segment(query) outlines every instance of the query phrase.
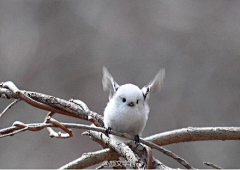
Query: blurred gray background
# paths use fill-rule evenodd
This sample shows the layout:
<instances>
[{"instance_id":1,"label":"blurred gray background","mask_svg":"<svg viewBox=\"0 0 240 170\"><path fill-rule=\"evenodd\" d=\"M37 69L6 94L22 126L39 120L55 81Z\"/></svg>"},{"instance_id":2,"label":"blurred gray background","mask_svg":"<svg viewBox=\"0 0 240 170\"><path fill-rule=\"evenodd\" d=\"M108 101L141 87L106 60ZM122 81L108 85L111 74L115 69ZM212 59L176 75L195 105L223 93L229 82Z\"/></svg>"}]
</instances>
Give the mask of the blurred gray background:
<instances>
[{"instance_id":1,"label":"blurred gray background","mask_svg":"<svg viewBox=\"0 0 240 170\"><path fill-rule=\"evenodd\" d=\"M130 82L142 87L152 79L160 68L166 68L166 78L161 93L152 94L149 102L151 109L149 119L143 134L144 137L166 131L187 127L239 126L240 69L240 1L212 0L193 1L189 0L118 0L104 0L38 1L20 0L16 1L0 0L0 81L12 81L21 89L45 93L65 99L76 98L83 100L92 110L101 114L108 100L108 94L102 91L102 66L106 66L119 84ZM45 129L37 133L31 132L26 132L10 137L0 139L0 168L57 168L79 157L86 152L95 151L101 148L85 136L81 136L82 130L74 130L74 137L70 139L51 139ZM166 147L190 162L196 168L208 168L201 163L209 161L225 168L240 168L240 141L203 141L197 142L174 144ZM32 107L21 102L0 119L0 128L8 127L16 120L26 123L42 122L47 112ZM171 159L155 151L155 156L168 166L175 167L182 167ZM59 121L82 123L90 123L64 116L55 116ZM1 112L11 101L0 98L0 108Z\"/></svg>"}]
</instances>

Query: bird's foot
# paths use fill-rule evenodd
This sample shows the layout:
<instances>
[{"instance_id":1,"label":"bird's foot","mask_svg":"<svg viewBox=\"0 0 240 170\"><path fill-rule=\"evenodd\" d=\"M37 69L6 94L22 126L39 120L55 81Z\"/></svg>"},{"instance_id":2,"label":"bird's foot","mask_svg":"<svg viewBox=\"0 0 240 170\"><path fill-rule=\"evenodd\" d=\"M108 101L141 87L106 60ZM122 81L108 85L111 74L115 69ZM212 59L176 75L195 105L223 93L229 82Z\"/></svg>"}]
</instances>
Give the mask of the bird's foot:
<instances>
[{"instance_id":1,"label":"bird's foot","mask_svg":"<svg viewBox=\"0 0 240 170\"><path fill-rule=\"evenodd\" d=\"M140 139L139 135L135 135L134 138L135 143L136 145L139 144L140 140Z\"/></svg>"},{"instance_id":2,"label":"bird's foot","mask_svg":"<svg viewBox=\"0 0 240 170\"><path fill-rule=\"evenodd\" d=\"M112 129L110 128L112 127L108 127L107 129L106 127L105 135L109 137L109 135Z\"/></svg>"}]
</instances>

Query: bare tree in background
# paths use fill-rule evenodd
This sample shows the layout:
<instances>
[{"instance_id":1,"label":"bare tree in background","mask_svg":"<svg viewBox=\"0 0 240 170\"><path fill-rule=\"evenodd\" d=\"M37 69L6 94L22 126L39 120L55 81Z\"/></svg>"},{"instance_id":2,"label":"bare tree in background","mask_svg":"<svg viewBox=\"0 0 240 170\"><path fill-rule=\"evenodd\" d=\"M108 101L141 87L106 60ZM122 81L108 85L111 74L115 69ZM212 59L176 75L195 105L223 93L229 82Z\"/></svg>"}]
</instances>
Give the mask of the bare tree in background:
<instances>
[{"instance_id":1,"label":"bare tree in background","mask_svg":"<svg viewBox=\"0 0 240 170\"><path fill-rule=\"evenodd\" d=\"M66 101L66 100L43 94L29 91L20 90L11 82L3 82L0 86L0 97L7 99L15 99L11 104L7 106L1 114L1 117L14 105L21 101L23 101L35 107L49 112L42 123L33 123L27 124L17 121L10 127L0 130L0 138L11 136L21 132L28 131L38 132L43 129L47 129L50 133L50 137L61 138L68 138L74 136L70 128L83 129L88 130L82 134L88 136L102 147L99 151L85 153L79 158L61 167L61 169L86 168L101 163L101 165L97 168L124 168L128 167L136 169L140 169L144 168L151 169L169 169L173 168L166 165L155 157L153 155L152 149L159 151L177 161L184 167L188 169L195 169L192 165L182 158L174 153L160 146L176 143L209 140L240 140L240 128L236 127L210 127L202 128L190 127L156 134L145 138L140 138L140 143L137 144L133 141L126 144L117 142L112 140L104 134L106 129L103 126L102 116L90 110L85 103L79 100L72 100ZM80 124L59 122L52 117L56 113L85 120L93 123L96 126L91 126ZM120 134L113 131L109 133L133 140L135 137L127 134ZM222 168L209 162L204 162L204 164L216 169L220 169ZM65 132L55 132L51 127L59 128Z\"/></svg>"}]
</instances>

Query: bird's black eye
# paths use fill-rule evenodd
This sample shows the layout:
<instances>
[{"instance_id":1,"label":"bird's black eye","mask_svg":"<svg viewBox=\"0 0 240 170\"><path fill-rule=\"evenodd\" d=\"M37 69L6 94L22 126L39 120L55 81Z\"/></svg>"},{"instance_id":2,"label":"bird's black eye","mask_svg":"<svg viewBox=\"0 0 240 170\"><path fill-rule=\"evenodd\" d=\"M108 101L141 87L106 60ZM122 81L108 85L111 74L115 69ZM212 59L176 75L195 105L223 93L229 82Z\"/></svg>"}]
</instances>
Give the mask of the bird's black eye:
<instances>
[{"instance_id":1,"label":"bird's black eye","mask_svg":"<svg viewBox=\"0 0 240 170\"><path fill-rule=\"evenodd\" d=\"M126 102L126 98L122 98L122 102Z\"/></svg>"},{"instance_id":2,"label":"bird's black eye","mask_svg":"<svg viewBox=\"0 0 240 170\"><path fill-rule=\"evenodd\" d=\"M137 99L136 104L138 104L139 100L138 101Z\"/></svg>"}]
</instances>

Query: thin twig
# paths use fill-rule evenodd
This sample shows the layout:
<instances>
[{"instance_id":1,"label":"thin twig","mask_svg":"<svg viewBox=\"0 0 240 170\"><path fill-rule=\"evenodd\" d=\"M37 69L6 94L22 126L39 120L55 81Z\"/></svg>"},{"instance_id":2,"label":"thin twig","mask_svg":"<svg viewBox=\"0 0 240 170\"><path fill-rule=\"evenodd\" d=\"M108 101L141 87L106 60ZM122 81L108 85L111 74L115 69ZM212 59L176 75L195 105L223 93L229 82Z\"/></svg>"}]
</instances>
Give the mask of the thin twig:
<instances>
[{"instance_id":1,"label":"thin twig","mask_svg":"<svg viewBox=\"0 0 240 170\"><path fill-rule=\"evenodd\" d=\"M92 126L80 124L72 123L64 123L60 122L60 123L68 128L72 128L88 130L93 130L101 132L105 133L103 132L105 132L105 128ZM29 124L24 124L30 128L38 128L40 129L48 127L57 127L51 123L33 123ZM4 129L0 129L0 135L3 134L5 134L13 132L13 131L21 129L22 128L18 126L14 126L14 125L12 126Z\"/></svg>"},{"instance_id":2,"label":"thin twig","mask_svg":"<svg viewBox=\"0 0 240 170\"><path fill-rule=\"evenodd\" d=\"M49 136L52 137L59 135L58 134L58 133L54 131L52 127L46 127L47 131L49 132ZM51 117L56 113L52 112L49 112L46 116L43 123L47 123L49 118L50 117ZM60 134L59 136L61 136Z\"/></svg>"},{"instance_id":3,"label":"thin twig","mask_svg":"<svg viewBox=\"0 0 240 170\"><path fill-rule=\"evenodd\" d=\"M58 127L64 131L68 133L66 133L58 132L58 133L53 130L52 128L50 129L48 129L50 133L49 137L50 135L50 137L63 138L69 138L73 136L73 134L72 130L67 128L67 127L63 125L59 122L53 118L49 116L47 119L47 123L51 123Z\"/></svg>"},{"instance_id":4,"label":"thin twig","mask_svg":"<svg viewBox=\"0 0 240 170\"><path fill-rule=\"evenodd\" d=\"M56 120L51 117L56 113L52 112L49 112L45 118L43 123L51 123L60 128L66 132L68 133L63 133L59 131L60 132L55 132L52 127L48 127L46 128L49 133L49 136L53 138L53 137L58 138L69 138L73 136L72 130L69 129Z\"/></svg>"},{"instance_id":5,"label":"thin twig","mask_svg":"<svg viewBox=\"0 0 240 170\"><path fill-rule=\"evenodd\" d=\"M0 114L0 119L9 109L20 101L20 99L16 99L6 107Z\"/></svg>"},{"instance_id":6,"label":"thin twig","mask_svg":"<svg viewBox=\"0 0 240 170\"><path fill-rule=\"evenodd\" d=\"M203 162L203 164L204 164L211 167L215 169L223 169L221 167L215 164L208 162Z\"/></svg>"},{"instance_id":7,"label":"thin twig","mask_svg":"<svg viewBox=\"0 0 240 170\"><path fill-rule=\"evenodd\" d=\"M18 130L13 131L13 132L1 135L0 134L0 138L2 138L15 135L16 134L24 131L29 130L28 127L23 127L25 128L18 128Z\"/></svg>"},{"instance_id":8,"label":"thin twig","mask_svg":"<svg viewBox=\"0 0 240 170\"><path fill-rule=\"evenodd\" d=\"M146 141L140 138L140 142L150 147L159 151L172 158L178 162L183 166L188 169L196 169L188 163L188 162L176 154L160 146L148 141Z\"/></svg>"},{"instance_id":9,"label":"thin twig","mask_svg":"<svg viewBox=\"0 0 240 170\"><path fill-rule=\"evenodd\" d=\"M1 133L0 138L1 138L9 136L12 136L16 134L27 130L32 131L38 131L43 129L45 127L41 125L43 124L25 124L19 121L15 121L12 126L12 127L7 128L0 130L0 135Z\"/></svg>"},{"instance_id":10,"label":"thin twig","mask_svg":"<svg viewBox=\"0 0 240 170\"><path fill-rule=\"evenodd\" d=\"M147 169L152 169L153 156L152 149L150 147L146 146L145 148L147 155L147 162L146 160L147 164Z\"/></svg>"}]
</instances>

